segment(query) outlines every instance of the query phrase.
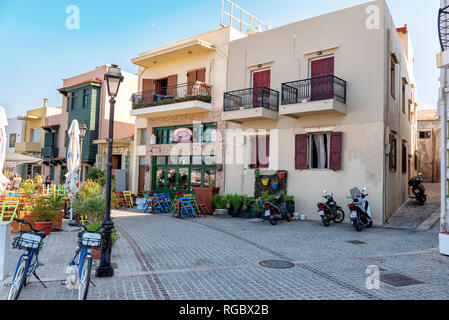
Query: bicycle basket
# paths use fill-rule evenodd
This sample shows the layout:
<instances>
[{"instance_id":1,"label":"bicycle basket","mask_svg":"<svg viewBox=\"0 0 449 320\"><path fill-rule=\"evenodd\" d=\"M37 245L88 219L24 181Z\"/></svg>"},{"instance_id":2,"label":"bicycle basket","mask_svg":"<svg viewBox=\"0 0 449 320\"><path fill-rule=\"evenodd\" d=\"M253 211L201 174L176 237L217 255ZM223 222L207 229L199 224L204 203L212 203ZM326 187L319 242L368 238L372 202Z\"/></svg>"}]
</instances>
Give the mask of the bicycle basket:
<instances>
[{"instance_id":1,"label":"bicycle basket","mask_svg":"<svg viewBox=\"0 0 449 320\"><path fill-rule=\"evenodd\" d=\"M101 238L101 234L93 233L84 233L83 236L79 241L80 246L84 247L93 248L98 248L101 246L102 240Z\"/></svg>"},{"instance_id":2,"label":"bicycle basket","mask_svg":"<svg viewBox=\"0 0 449 320\"><path fill-rule=\"evenodd\" d=\"M38 251L42 250L43 242L40 236L24 233L18 237L14 238L13 245L13 249L25 250L34 249Z\"/></svg>"}]
</instances>

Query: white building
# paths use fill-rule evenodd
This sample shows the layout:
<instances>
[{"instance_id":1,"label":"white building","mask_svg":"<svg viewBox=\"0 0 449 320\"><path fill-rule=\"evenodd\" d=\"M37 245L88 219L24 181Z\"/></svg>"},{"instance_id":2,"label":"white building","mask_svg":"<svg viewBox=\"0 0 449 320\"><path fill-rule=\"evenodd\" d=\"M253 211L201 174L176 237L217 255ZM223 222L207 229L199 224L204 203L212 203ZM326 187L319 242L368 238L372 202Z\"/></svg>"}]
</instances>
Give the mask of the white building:
<instances>
[{"instance_id":1,"label":"white building","mask_svg":"<svg viewBox=\"0 0 449 320\"><path fill-rule=\"evenodd\" d=\"M16 118L9 118L8 121L8 126L6 127L7 141L7 152L14 152L15 144L18 142L23 142L24 133L25 127L25 122Z\"/></svg>"}]
</instances>

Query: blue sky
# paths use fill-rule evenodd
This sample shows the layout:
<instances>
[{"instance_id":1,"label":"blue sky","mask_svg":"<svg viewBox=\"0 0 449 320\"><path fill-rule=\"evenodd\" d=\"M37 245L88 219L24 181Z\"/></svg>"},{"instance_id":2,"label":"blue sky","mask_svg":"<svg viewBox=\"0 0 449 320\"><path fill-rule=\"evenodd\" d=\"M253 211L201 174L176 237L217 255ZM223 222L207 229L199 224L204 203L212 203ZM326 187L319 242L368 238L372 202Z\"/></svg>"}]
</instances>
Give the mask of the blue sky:
<instances>
[{"instance_id":1,"label":"blue sky","mask_svg":"<svg viewBox=\"0 0 449 320\"><path fill-rule=\"evenodd\" d=\"M8 117L19 116L29 109L40 107L44 98L49 98L49 106L59 106L62 98L56 89L62 87L62 79L88 71L100 65L116 63L128 72L137 72L137 67L130 62L138 53L198 34L219 28L221 0L195 0L189 1L161 0L128 0L124 1L86 0L0 0L0 104L6 108ZM421 106L435 107L437 99L438 79L439 72L436 68L435 55L439 50L437 32L437 16L439 0L387 0L397 27L408 24L415 53L415 76L417 81L419 102ZM265 21L271 21L273 28L296 21L367 2L361 0L235 0L238 5ZM67 30L65 23L67 18L66 9L70 5L77 5L80 9L80 30Z\"/></svg>"}]
</instances>

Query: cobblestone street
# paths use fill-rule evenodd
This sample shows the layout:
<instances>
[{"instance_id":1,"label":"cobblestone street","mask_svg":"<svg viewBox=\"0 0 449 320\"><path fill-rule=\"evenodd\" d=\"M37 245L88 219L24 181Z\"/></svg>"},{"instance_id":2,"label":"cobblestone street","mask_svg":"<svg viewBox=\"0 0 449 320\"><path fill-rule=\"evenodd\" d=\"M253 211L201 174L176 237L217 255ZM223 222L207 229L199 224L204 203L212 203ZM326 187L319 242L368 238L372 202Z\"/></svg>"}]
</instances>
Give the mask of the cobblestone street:
<instances>
[{"instance_id":1,"label":"cobblestone street","mask_svg":"<svg viewBox=\"0 0 449 320\"><path fill-rule=\"evenodd\" d=\"M295 300L300 299L449 299L449 258L438 254L438 233L432 230L424 232L383 228L371 228L358 234L350 224L334 225L327 229L319 222L281 222L275 227L266 222L229 218L203 217L192 220L182 220L167 216L146 215L133 212L114 211L115 223L121 237L113 249L113 261L116 265L115 277L106 279L94 278L89 293L89 299L273 299ZM46 264L38 269L38 274L47 282L47 290L34 280L22 292L21 299L76 299L78 292L64 288L60 281L66 278L65 269L76 248L76 233L79 229L68 227L65 223L64 232L53 233L46 240L39 259ZM366 266L380 267L380 289L366 290ZM399 274L417 280L419 284L404 286L387 284L392 274ZM266 260L280 260L293 263L294 267L287 269L270 269L258 264ZM8 288L1 284L0 299L6 299ZM19 251L11 251L13 265L17 262Z\"/></svg>"}]
</instances>

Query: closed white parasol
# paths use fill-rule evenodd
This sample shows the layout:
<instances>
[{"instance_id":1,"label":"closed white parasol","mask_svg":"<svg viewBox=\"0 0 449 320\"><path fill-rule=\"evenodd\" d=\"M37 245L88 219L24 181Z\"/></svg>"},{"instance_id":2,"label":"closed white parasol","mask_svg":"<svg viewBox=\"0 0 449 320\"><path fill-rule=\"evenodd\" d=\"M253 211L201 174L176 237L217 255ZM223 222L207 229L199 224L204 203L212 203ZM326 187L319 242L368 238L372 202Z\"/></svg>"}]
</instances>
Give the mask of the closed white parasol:
<instances>
[{"instance_id":1,"label":"closed white parasol","mask_svg":"<svg viewBox=\"0 0 449 320\"><path fill-rule=\"evenodd\" d=\"M80 137L79 124L77 120L73 120L69 130L68 129L69 141L67 153L67 171L66 178L65 189L69 197L74 197L79 189L79 177L78 175L81 163L80 146Z\"/></svg>"},{"instance_id":2,"label":"closed white parasol","mask_svg":"<svg viewBox=\"0 0 449 320\"><path fill-rule=\"evenodd\" d=\"M5 162L6 152L6 145L7 141L6 130L6 126L8 125L6 113L4 108L0 106L0 194L3 194L5 190L8 183L10 182L8 178L3 174L3 170Z\"/></svg>"}]
</instances>

